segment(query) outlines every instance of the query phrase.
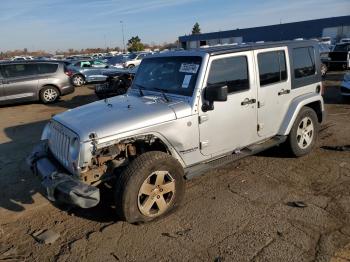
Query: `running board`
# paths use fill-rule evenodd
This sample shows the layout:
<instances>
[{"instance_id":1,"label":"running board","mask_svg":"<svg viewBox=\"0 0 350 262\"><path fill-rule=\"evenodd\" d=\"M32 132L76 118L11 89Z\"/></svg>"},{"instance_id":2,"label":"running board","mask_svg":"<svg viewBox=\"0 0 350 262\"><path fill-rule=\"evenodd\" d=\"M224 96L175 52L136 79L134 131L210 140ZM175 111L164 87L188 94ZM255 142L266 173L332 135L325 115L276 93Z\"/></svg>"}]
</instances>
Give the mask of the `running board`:
<instances>
[{"instance_id":1,"label":"running board","mask_svg":"<svg viewBox=\"0 0 350 262\"><path fill-rule=\"evenodd\" d=\"M287 136L276 136L262 143L254 144L243 149L238 152L236 151L229 155L227 155L211 161L195 165L185 169L185 175L186 179L191 179L197 176L202 175L212 169L218 168L225 165L251 155L257 154L270 148L278 145L286 141Z\"/></svg>"}]
</instances>

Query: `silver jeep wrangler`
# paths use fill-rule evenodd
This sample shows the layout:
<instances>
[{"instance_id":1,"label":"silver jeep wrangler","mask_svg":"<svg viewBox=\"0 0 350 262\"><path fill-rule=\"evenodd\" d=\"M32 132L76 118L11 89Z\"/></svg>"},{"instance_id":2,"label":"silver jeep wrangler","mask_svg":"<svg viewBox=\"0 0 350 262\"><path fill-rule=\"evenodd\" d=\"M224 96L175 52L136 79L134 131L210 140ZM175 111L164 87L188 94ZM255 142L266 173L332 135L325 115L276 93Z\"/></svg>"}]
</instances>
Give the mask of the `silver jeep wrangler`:
<instances>
[{"instance_id":1,"label":"silver jeep wrangler","mask_svg":"<svg viewBox=\"0 0 350 262\"><path fill-rule=\"evenodd\" d=\"M40 177L50 200L73 204L87 209L98 204L100 200L99 184L114 180L115 184L116 209L121 218L131 223L146 222L167 214L179 205L184 194L184 180L204 173L209 170L286 142L292 154L298 157L309 153L316 143L319 127L324 117L324 105L321 93L321 82L320 61L317 43L312 41L291 41L238 46L222 46L191 51L170 52L145 58L142 62L131 87L126 95L98 101L54 116L44 129L41 142L27 159L34 173Z\"/></svg>"}]
</instances>

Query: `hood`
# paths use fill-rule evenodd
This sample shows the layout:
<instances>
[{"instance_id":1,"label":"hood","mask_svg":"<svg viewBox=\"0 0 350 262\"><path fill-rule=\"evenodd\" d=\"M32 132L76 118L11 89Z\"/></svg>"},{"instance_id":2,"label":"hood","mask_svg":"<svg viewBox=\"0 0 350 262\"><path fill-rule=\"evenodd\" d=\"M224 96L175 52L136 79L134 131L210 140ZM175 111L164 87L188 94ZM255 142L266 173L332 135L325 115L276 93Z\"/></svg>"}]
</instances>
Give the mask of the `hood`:
<instances>
[{"instance_id":1,"label":"hood","mask_svg":"<svg viewBox=\"0 0 350 262\"><path fill-rule=\"evenodd\" d=\"M79 135L81 141L85 141L89 140L89 134L94 133L100 138L122 133L159 124L165 122L174 120L180 117L191 114L191 106L186 102L181 100L168 102L161 98L156 96L146 96L142 97L130 95L123 95L114 97L106 100L102 100L76 108L54 116L53 119L61 123Z\"/></svg>"}]
</instances>

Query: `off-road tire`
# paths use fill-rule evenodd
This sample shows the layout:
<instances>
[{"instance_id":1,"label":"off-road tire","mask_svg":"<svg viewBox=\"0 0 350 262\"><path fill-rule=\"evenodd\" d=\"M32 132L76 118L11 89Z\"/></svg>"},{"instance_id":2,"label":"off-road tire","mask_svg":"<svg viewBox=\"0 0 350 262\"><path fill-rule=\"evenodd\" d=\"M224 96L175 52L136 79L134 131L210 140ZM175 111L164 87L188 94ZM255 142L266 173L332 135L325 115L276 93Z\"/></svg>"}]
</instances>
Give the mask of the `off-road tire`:
<instances>
[{"instance_id":1,"label":"off-road tire","mask_svg":"<svg viewBox=\"0 0 350 262\"><path fill-rule=\"evenodd\" d=\"M119 219L135 224L149 222L160 218L170 214L172 212L180 205L185 192L184 171L180 163L171 156L165 153L157 151L150 151L152 152L147 152L141 155L131 162L117 178L116 185L116 207ZM150 175L154 172L159 171L159 170L168 171L174 179L175 185L175 192L171 201L167 209L163 213L158 216L145 216L141 211L139 207L139 192L141 187Z\"/></svg>"},{"instance_id":2,"label":"off-road tire","mask_svg":"<svg viewBox=\"0 0 350 262\"><path fill-rule=\"evenodd\" d=\"M59 96L60 96L60 92L59 91L56 87L52 86L45 86L40 92L40 98L41 102L45 104L52 103L58 100Z\"/></svg>"},{"instance_id":3,"label":"off-road tire","mask_svg":"<svg viewBox=\"0 0 350 262\"><path fill-rule=\"evenodd\" d=\"M311 108L309 107L303 107L300 111L295 121L288 137L287 144L291 152L294 156L299 157L309 154L313 148L317 141L318 136L319 126L318 118L315 111ZM312 121L313 129L313 133L312 138L310 143L307 147L303 148L298 144L297 133L303 119L308 119Z\"/></svg>"}]
</instances>

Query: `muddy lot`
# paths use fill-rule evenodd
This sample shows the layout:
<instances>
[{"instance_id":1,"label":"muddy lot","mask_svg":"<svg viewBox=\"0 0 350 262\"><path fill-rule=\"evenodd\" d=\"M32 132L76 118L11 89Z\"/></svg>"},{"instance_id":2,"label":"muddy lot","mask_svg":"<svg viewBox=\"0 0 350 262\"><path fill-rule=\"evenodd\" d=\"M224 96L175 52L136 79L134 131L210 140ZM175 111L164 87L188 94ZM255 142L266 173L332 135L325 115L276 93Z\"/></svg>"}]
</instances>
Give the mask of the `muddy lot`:
<instances>
[{"instance_id":1,"label":"muddy lot","mask_svg":"<svg viewBox=\"0 0 350 262\"><path fill-rule=\"evenodd\" d=\"M162 220L149 224L136 226L115 220L115 211L110 196L111 190L105 189L104 204L89 210L53 206L43 197L39 181L31 175L25 163L25 158L40 138L41 130L52 115L96 100L92 90L87 87L78 88L76 92L53 105L29 104L0 107L0 261L340 261L350 261L350 152L328 150L327 146L350 145L350 103L339 98L339 83L342 73L333 72L327 76L325 97L328 116L321 129L319 143L310 155L297 159L289 157L281 147L270 150L259 155L247 158L206 174L187 183L185 200L178 212ZM41 229L50 229L61 235L52 245L39 244L31 235ZM303 201L307 207L292 207L287 202Z\"/></svg>"}]
</instances>

